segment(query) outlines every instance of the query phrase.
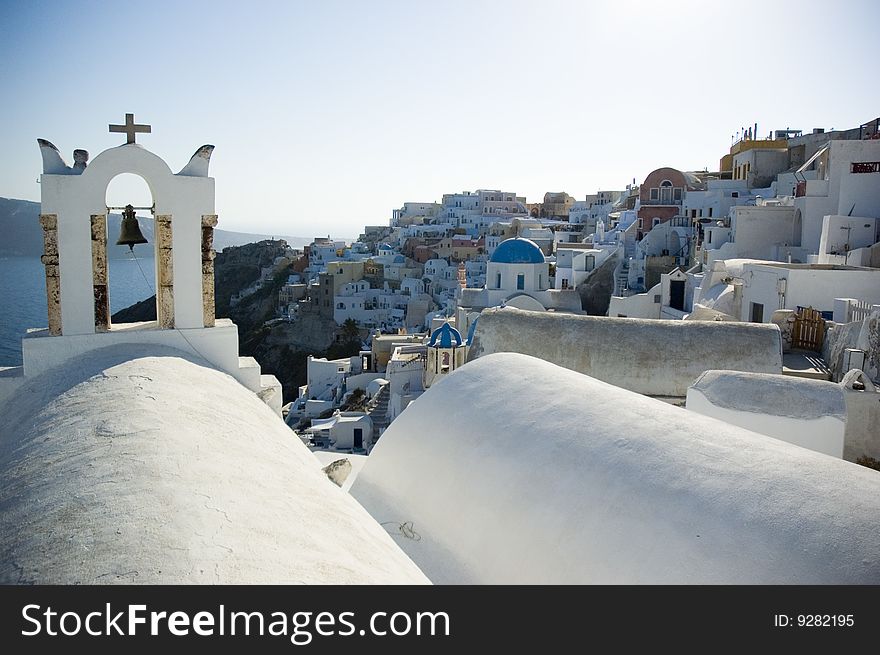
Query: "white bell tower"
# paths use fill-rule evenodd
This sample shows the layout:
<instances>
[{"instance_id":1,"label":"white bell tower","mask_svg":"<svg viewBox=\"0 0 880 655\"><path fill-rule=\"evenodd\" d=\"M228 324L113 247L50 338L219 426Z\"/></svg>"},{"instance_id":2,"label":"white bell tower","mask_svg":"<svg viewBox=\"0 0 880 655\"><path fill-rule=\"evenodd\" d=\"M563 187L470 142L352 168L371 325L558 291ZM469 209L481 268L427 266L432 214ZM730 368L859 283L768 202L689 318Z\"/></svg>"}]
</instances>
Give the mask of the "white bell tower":
<instances>
[{"instance_id":1,"label":"white bell tower","mask_svg":"<svg viewBox=\"0 0 880 655\"><path fill-rule=\"evenodd\" d=\"M272 376L262 375L258 362L249 357L238 357L238 327L228 319L215 319L213 234L217 221L214 204L215 181L207 173L214 145L201 146L179 173L173 173L165 161L136 142L136 133L151 133L151 126L135 124L133 114L127 114L125 124L109 126L111 132L126 133L126 144L107 149L89 162L86 150L74 151L74 166L68 166L53 143L38 138L43 160L40 221L44 237L43 261L46 276L48 328L29 331L22 340L23 365L18 375L5 374L0 401L7 387L18 384L21 378L39 375L72 358L102 347L123 344L171 347L231 375L281 414L281 384ZM154 250L157 320L153 322L111 325L109 301L109 269L107 259L107 187L115 177L126 172L143 177L152 193L155 243L134 246Z\"/></svg>"}]
</instances>

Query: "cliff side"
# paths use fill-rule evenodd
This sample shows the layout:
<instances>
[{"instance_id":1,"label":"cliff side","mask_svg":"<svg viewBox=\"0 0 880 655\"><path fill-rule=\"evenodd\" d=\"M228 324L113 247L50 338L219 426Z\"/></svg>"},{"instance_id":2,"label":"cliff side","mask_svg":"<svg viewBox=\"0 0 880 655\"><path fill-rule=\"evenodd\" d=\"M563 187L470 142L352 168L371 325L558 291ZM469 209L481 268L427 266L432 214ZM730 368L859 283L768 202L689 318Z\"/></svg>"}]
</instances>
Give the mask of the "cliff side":
<instances>
[{"instance_id":1,"label":"cliff side","mask_svg":"<svg viewBox=\"0 0 880 655\"><path fill-rule=\"evenodd\" d=\"M285 403L294 399L300 386L306 383L306 364L308 356L335 358L356 355L360 347L360 341L356 336L346 334L333 320L306 313L293 322L276 319L277 294L293 270L296 263L287 257L287 243L282 240L266 240L255 243L226 248L217 255L215 262L215 284L216 316L230 318L238 325L240 354L255 357L264 373L274 375L282 384ZM113 314L112 321L116 323L156 320L155 296ZM253 288L265 269L270 269L261 287ZM232 298L250 289L254 289L233 304Z\"/></svg>"}]
</instances>

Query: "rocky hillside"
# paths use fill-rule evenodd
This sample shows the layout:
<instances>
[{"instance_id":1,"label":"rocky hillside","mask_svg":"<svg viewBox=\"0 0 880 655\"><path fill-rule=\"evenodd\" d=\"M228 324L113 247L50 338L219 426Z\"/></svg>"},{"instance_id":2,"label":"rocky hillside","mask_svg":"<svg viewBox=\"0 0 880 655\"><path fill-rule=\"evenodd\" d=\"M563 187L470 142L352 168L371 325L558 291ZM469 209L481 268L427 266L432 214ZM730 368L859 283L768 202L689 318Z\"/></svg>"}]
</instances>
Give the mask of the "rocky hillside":
<instances>
[{"instance_id":1,"label":"rocky hillside","mask_svg":"<svg viewBox=\"0 0 880 655\"><path fill-rule=\"evenodd\" d=\"M287 243L282 240L265 240L257 243L227 248L217 255L215 262L215 284L216 316L231 318L239 328L240 354L254 357L260 364L264 373L274 375L282 382L285 402L292 400L298 394L298 387L306 383L306 365L308 355L334 358L356 355L360 347L359 335L346 334L333 320L323 318L315 314L306 314L293 323L276 319L276 305L279 291L291 273L295 263L285 258L275 265L275 260L287 253ZM156 320L155 296L120 311L112 316L112 321L117 323ZM272 266L274 270L262 286L235 304L231 302L232 297L251 287L260 277L263 269Z\"/></svg>"}]
</instances>

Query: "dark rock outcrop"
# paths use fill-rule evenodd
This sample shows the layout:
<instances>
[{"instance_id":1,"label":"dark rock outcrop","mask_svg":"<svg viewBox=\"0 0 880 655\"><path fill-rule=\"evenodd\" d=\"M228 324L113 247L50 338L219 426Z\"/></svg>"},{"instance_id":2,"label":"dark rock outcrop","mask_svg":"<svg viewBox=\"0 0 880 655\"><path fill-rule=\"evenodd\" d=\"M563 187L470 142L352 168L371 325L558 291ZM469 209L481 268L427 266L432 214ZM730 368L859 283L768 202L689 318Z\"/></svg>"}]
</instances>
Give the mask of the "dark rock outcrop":
<instances>
[{"instance_id":1,"label":"dark rock outcrop","mask_svg":"<svg viewBox=\"0 0 880 655\"><path fill-rule=\"evenodd\" d=\"M614 271L620 259L620 253L615 253L603 262L594 272L576 288L581 298L582 309L590 315L597 316L606 316L614 288Z\"/></svg>"}]
</instances>

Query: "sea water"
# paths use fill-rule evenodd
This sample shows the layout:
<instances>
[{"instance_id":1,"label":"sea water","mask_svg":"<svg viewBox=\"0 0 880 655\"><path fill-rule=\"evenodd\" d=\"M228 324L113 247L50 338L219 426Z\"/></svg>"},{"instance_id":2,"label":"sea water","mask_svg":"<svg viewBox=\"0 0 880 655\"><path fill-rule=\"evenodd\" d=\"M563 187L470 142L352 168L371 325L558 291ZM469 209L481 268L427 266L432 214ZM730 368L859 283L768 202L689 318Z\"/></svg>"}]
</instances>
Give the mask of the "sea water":
<instances>
[{"instance_id":1,"label":"sea water","mask_svg":"<svg viewBox=\"0 0 880 655\"><path fill-rule=\"evenodd\" d=\"M45 269L38 257L0 257L0 366L16 366L22 363L20 341L27 328L47 327L47 309L45 291ZM152 259L145 258L138 261L131 259L113 259L109 261L110 293L111 312L119 311L154 294L154 263Z\"/></svg>"}]
</instances>

